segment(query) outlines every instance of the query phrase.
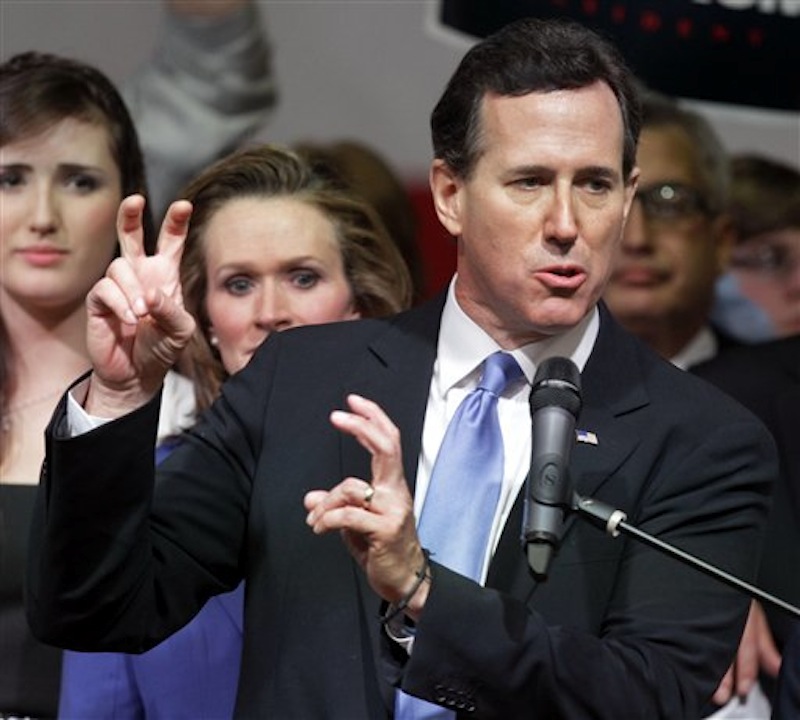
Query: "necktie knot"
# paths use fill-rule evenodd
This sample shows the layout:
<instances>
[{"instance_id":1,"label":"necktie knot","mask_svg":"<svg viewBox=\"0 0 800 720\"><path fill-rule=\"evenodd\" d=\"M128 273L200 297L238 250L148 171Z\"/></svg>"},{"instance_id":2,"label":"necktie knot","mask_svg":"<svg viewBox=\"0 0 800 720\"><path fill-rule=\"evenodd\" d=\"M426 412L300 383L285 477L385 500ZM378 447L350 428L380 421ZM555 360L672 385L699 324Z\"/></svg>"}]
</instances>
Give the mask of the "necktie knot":
<instances>
[{"instance_id":1,"label":"necktie knot","mask_svg":"<svg viewBox=\"0 0 800 720\"><path fill-rule=\"evenodd\" d=\"M522 370L513 356L506 352L498 351L489 356L485 361L482 375L478 387L495 395L499 396L510 383L522 376Z\"/></svg>"}]
</instances>

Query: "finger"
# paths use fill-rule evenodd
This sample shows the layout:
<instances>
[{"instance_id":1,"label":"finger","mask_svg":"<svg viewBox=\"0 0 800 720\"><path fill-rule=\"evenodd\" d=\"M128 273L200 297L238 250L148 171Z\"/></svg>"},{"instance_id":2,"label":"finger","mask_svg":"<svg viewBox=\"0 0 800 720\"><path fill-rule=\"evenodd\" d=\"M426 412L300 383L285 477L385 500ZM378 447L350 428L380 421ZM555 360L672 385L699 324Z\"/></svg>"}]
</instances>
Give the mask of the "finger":
<instances>
[{"instance_id":1,"label":"finger","mask_svg":"<svg viewBox=\"0 0 800 720\"><path fill-rule=\"evenodd\" d=\"M329 491L312 491L305 496L304 503L309 511L306 522L317 532L324 532L335 529L345 529L357 532L374 532L377 527L374 523L367 522L367 515L374 515L371 510L371 502L374 492L371 485L362 480L350 477L346 479Z\"/></svg>"},{"instance_id":2,"label":"finger","mask_svg":"<svg viewBox=\"0 0 800 720\"><path fill-rule=\"evenodd\" d=\"M338 429L351 435L366 449L370 452L373 458L373 481L376 485L405 484L402 463L402 451L399 431L378 404L357 395L352 394L346 399L352 412L335 411L331 415L331 422Z\"/></svg>"},{"instance_id":3,"label":"finger","mask_svg":"<svg viewBox=\"0 0 800 720\"><path fill-rule=\"evenodd\" d=\"M734 664L733 685L732 692L742 699L746 698L752 689L758 677L758 660L747 656L740 659L738 655Z\"/></svg>"},{"instance_id":4,"label":"finger","mask_svg":"<svg viewBox=\"0 0 800 720\"><path fill-rule=\"evenodd\" d=\"M742 637L734 664L733 685L732 692L741 698L747 697L758 675L758 648L756 635L751 632Z\"/></svg>"},{"instance_id":5,"label":"finger","mask_svg":"<svg viewBox=\"0 0 800 720\"><path fill-rule=\"evenodd\" d=\"M775 642L773 635L762 606L754 602L751 613L756 621L755 625L757 629L758 659L759 668L771 676L776 677L779 671L781 663L781 654Z\"/></svg>"},{"instance_id":6,"label":"finger","mask_svg":"<svg viewBox=\"0 0 800 720\"><path fill-rule=\"evenodd\" d=\"M147 312L165 334L177 343L176 349L182 349L195 330L196 323L192 315L183 307L182 303L178 302L171 296L166 294L159 288L149 288L144 298L146 304Z\"/></svg>"},{"instance_id":7,"label":"finger","mask_svg":"<svg viewBox=\"0 0 800 720\"><path fill-rule=\"evenodd\" d=\"M395 453L394 438L390 436L371 418L355 412L349 412L341 410L331 412L330 420L336 428L356 438L362 446L372 454L382 454L387 456Z\"/></svg>"},{"instance_id":8,"label":"finger","mask_svg":"<svg viewBox=\"0 0 800 720\"><path fill-rule=\"evenodd\" d=\"M138 321L138 317L131 306L128 298L117 283L107 277L97 282L87 295L86 302L87 311L89 316L101 316L114 315L121 321L129 325L135 325Z\"/></svg>"},{"instance_id":9,"label":"finger","mask_svg":"<svg viewBox=\"0 0 800 720\"><path fill-rule=\"evenodd\" d=\"M733 693L733 666L731 666L726 673L723 678L713 696L713 701L716 705L723 706L729 702Z\"/></svg>"},{"instance_id":10,"label":"finger","mask_svg":"<svg viewBox=\"0 0 800 720\"><path fill-rule=\"evenodd\" d=\"M763 634L770 635L762 608L757 602L752 601L735 660L734 691L739 697L745 697L757 680L759 672L760 656L760 650Z\"/></svg>"},{"instance_id":11,"label":"finger","mask_svg":"<svg viewBox=\"0 0 800 720\"><path fill-rule=\"evenodd\" d=\"M122 257L132 260L145 256L143 216L145 201L144 197L138 193L122 199L117 215L117 233Z\"/></svg>"},{"instance_id":12,"label":"finger","mask_svg":"<svg viewBox=\"0 0 800 720\"><path fill-rule=\"evenodd\" d=\"M129 258L124 257L114 259L106 271L106 277L117 286L124 295L133 314L138 317L142 317L147 314L148 310L143 288L137 271Z\"/></svg>"},{"instance_id":13,"label":"finger","mask_svg":"<svg viewBox=\"0 0 800 720\"><path fill-rule=\"evenodd\" d=\"M782 663L782 656L770 634L769 641L763 640L760 649L760 666L763 671L773 677L777 677Z\"/></svg>"},{"instance_id":14,"label":"finger","mask_svg":"<svg viewBox=\"0 0 800 720\"><path fill-rule=\"evenodd\" d=\"M350 393L347 398L348 404L352 411L362 416L370 419L375 425L388 434L397 434L398 430L383 409L375 402L355 393Z\"/></svg>"},{"instance_id":15,"label":"finger","mask_svg":"<svg viewBox=\"0 0 800 720\"><path fill-rule=\"evenodd\" d=\"M348 477L333 488L327 491L321 490L310 491L304 498L304 504L308 510L312 521L322 514L332 509L348 506L364 508L365 489L369 484L357 478Z\"/></svg>"},{"instance_id":16,"label":"finger","mask_svg":"<svg viewBox=\"0 0 800 720\"><path fill-rule=\"evenodd\" d=\"M310 513L322 502L328 491L316 490L307 493L304 497L303 503L306 510Z\"/></svg>"},{"instance_id":17,"label":"finger","mask_svg":"<svg viewBox=\"0 0 800 720\"><path fill-rule=\"evenodd\" d=\"M358 507L351 505L343 505L338 507L334 507L308 517L307 523L315 534L322 534L332 531L345 531L366 537L375 535L381 531L382 527L380 516Z\"/></svg>"},{"instance_id":18,"label":"finger","mask_svg":"<svg viewBox=\"0 0 800 720\"><path fill-rule=\"evenodd\" d=\"M161 227L157 244L157 251L159 255L173 259L179 264L188 230L193 208L191 203L186 200L179 200L170 204Z\"/></svg>"}]
</instances>

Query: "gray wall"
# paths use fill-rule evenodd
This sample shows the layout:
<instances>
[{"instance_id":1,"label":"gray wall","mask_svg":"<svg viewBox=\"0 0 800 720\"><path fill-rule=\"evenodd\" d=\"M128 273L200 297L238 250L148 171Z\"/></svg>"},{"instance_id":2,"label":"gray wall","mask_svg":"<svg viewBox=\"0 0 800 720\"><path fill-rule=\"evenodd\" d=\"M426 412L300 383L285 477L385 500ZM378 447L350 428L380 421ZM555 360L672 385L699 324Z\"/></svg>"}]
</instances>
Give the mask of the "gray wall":
<instances>
[{"instance_id":1,"label":"gray wall","mask_svg":"<svg viewBox=\"0 0 800 720\"><path fill-rule=\"evenodd\" d=\"M425 178L430 155L427 117L445 82L467 45L465 39L433 30L432 13L436 3L418 0L286 0L260 2L263 19L275 48L275 68L281 94L280 104L258 138L287 143L302 139L328 140L354 136L383 151L406 178ZM121 83L147 56L159 27L163 7L157 0L0 0L0 58L31 48L70 55L95 64ZM758 151L786 160L800 167L800 114L759 110L693 102L715 125L730 151Z\"/></svg>"}]
</instances>

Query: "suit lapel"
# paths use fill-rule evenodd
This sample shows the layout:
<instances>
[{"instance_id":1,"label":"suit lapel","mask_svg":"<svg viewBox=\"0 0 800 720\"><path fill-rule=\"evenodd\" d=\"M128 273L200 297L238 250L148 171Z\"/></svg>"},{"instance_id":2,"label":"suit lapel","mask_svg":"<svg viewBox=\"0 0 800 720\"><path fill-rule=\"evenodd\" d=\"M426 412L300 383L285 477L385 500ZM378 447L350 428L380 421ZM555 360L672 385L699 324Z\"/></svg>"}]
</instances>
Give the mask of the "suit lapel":
<instances>
[{"instance_id":1,"label":"suit lapel","mask_svg":"<svg viewBox=\"0 0 800 720\"><path fill-rule=\"evenodd\" d=\"M343 395L354 391L378 403L401 431L405 474L413 494L421 443L422 431L435 355L444 296L418 308L400 315L389 324L386 331L375 338L369 345L369 351L344 384ZM342 458L344 472L368 479L370 470L368 454L353 439L343 436Z\"/></svg>"}]
</instances>

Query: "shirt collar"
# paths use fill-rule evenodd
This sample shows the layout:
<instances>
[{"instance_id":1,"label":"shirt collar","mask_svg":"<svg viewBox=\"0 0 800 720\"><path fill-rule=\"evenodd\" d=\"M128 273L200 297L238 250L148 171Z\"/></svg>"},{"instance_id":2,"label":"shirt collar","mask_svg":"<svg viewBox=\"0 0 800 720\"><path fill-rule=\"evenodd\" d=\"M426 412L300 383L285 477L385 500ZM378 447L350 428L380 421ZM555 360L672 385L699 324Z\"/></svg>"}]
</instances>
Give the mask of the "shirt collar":
<instances>
[{"instance_id":1,"label":"shirt collar","mask_svg":"<svg viewBox=\"0 0 800 720\"><path fill-rule=\"evenodd\" d=\"M455 276L450 284L442 316L437 355L438 373L441 394L445 394L452 387L477 382L479 365L491 354L501 349L493 339L463 311L456 298L454 290ZM533 381L537 367L545 359L555 356L569 357L582 372L594 345L599 329L599 314L596 306L576 326L561 334L520 347L511 353L519 363L529 384Z\"/></svg>"},{"instance_id":2,"label":"shirt collar","mask_svg":"<svg viewBox=\"0 0 800 720\"><path fill-rule=\"evenodd\" d=\"M679 368L685 370L704 361L709 360L717 355L718 349L718 342L712 330L706 325L688 342L680 352L670 359L671 363Z\"/></svg>"}]
</instances>

